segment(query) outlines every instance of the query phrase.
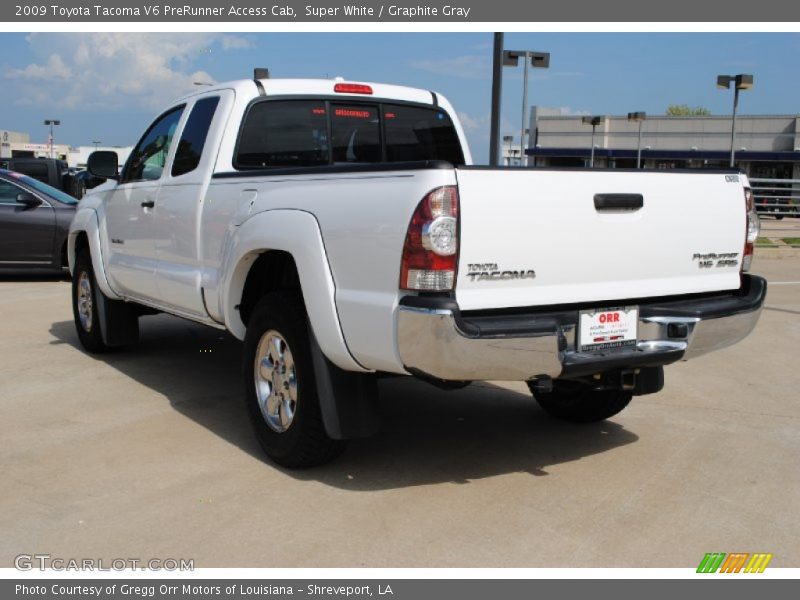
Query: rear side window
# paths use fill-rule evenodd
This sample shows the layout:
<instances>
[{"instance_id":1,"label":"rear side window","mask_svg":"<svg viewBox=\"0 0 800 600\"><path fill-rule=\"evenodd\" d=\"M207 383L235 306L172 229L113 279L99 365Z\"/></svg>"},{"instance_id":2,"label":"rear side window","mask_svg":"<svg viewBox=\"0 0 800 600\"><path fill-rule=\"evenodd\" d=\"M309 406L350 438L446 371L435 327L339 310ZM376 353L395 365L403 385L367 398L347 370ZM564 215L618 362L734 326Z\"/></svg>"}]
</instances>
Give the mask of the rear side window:
<instances>
[{"instance_id":1,"label":"rear side window","mask_svg":"<svg viewBox=\"0 0 800 600\"><path fill-rule=\"evenodd\" d=\"M444 111L403 105L384 105L384 123L386 142L386 159L390 162L428 160L444 160L456 165L464 164L463 153L452 121Z\"/></svg>"},{"instance_id":2,"label":"rear side window","mask_svg":"<svg viewBox=\"0 0 800 600\"><path fill-rule=\"evenodd\" d=\"M321 101L271 101L254 104L247 115L241 132L235 164L239 168L293 167L325 165L329 163L329 147L327 129L326 104Z\"/></svg>"},{"instance_id":3,"label":"rear side window","mask_svg":"<svg viewBox=\"0 0 800 600\"><path fill-rule=\"evenodd\" d=\"M193 107L179 140L171 172L172 176L178 176L193 171L199 164L212 120L219 102L219 97L209 97L198 100Z\"/></svg>"}]
</instances>

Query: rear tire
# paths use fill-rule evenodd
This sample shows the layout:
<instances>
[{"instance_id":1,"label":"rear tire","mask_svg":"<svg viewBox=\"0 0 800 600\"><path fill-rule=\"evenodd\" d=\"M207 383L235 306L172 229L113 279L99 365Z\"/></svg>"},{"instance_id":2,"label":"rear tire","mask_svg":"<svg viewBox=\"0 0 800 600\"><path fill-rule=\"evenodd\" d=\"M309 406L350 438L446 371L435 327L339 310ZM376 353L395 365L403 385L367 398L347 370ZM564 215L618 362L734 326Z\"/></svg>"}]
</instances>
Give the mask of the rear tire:
<instances>
[{"instance_id":1,"label":"rear tire","mask_svg":"<svg viewBox=\"0 0 800 600\"><path fill-rule=\"evenodd\" d=\"M585 384L578 382L554 380L553 392L546 393L535 390L529 381L528 385L534 397L545 412L554 417L563 420L576 423L589 423L601 421L616 415L630 403L633 394L629 391L608 389L596 390Z\"/></svg>"},{"instance_id":2,"label":"rear tire","mask_svg":"<svg viewBox=\"0 0 800 600\"><path fill-rule=\"evenodd\" d=\"M247 406L257 439L267 455L279 465L294 469L313 467L332 461L346 448L346 441L331 439L326 433L322 418L310 348L308 327L301 297L296 293L277 292L268 294L258 302L249 320L244 344L243 373Z\"/></svg>"}]
</instances>

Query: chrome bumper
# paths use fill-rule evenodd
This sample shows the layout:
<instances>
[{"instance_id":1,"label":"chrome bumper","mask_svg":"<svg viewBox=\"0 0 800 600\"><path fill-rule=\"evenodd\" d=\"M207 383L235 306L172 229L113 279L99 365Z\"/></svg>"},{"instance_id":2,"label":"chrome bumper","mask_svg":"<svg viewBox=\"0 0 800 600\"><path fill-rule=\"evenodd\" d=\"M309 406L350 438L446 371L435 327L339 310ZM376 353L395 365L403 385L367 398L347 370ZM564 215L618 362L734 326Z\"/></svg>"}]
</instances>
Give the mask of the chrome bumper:
<instances>
[{"instance_id":1,"label":"chrome bumper","mask_svg":"<svg viewBox=\"0 0 800 600\"><path fill-rule=\"evenodd\" d=\"M408 372L446 380L501 380L520 381L544 377L575 377L620 368L658 366L695 357L734 344L747 336L757 324L766 294L766 282L759 277L745 276L742 289L738 293L695 299L637 303L640 308L638 343L635 348L616 349L600 353L581 353L576 351L577 310L555 313L536 312L517 316L518 331L498 334L478 332L468 318L463 318L454 302L414 297L405 298L398 308L397 334L400 357Z\"/></svg>"}]
</instances>

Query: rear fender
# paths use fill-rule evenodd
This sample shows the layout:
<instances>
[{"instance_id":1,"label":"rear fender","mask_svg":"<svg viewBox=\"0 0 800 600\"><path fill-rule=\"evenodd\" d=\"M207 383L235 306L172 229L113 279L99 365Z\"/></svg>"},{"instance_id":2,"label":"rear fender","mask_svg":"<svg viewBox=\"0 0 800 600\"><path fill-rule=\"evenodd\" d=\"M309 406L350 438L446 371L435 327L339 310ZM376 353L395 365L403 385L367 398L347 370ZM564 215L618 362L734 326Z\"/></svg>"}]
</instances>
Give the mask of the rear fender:
<instances>
[{"instance_id":1,"label":"rear fender","mask_svg":"<svg viewBox=\"0 0 800 600\"><path fill-rule=\"evenodd\" d=\"M265 211L254 215L233 231L227 243L221 271L224 275L221 282L221 310L226 327L239 339L244 339L246 329L238 309L244 289L244 285L251 267L261 253L271 250L280 250L291 254L296 265L306 309L313 333L324 355L334 364L344 370L364 372L368 371L353 358L346 344L335 303L335 287L318 222L312 214L299 210L284 209Z\"/></svg>"}]
</instances>

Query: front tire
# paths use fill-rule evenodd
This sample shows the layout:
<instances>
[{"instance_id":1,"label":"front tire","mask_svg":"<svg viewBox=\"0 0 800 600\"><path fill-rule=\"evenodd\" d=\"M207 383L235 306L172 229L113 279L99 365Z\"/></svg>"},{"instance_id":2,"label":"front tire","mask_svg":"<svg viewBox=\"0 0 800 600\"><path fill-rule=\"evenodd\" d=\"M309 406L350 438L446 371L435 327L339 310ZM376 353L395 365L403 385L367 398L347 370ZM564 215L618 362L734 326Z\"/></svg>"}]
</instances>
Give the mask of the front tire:
<instances>
[{"instance_id":1,"label":"front tire","mask_svg":"<svg viewBox=\"0 0 800 600\"><path fill-rule=\"evenodd\" d=\"M72 298L74 321L79 340L84 349L91 353L106 353L111 348L104 343L100 327L100 322L98 308L98 296L101 292L97 289L90 254L85 250L78 253L72 279Z\"/></svg>"},{"instance_id":2,"label":"front tire","mask_svg":"<svg viewBox=\"0 0 800 600\"><path fill-rule=\"evenodd\" d=\"M585 384L579 382L555 380L552 392L541 392L535 389L529 381L528 385L534 397L544 411L556 418L575 423L589 423L601 421L611 417L622 411L630 402L633 394L629 391L610 389L596 390Z\"/></svg>"},{"instance_id":3,"label":"front tire","mask_svg":"<svg viewBox=\"0 0 800 600\"><path fill-rule=\"evenodd\" d=\"M309 334L302 299L297 293L269 293L257 304L249 321L244 343L243 376L248 410L258 442L273 461L286 468L307 468L327 463L337 457L345 448L345 441L331 439L326 433L322 419L310 349Z\"/></svg>"}]
</instances>

